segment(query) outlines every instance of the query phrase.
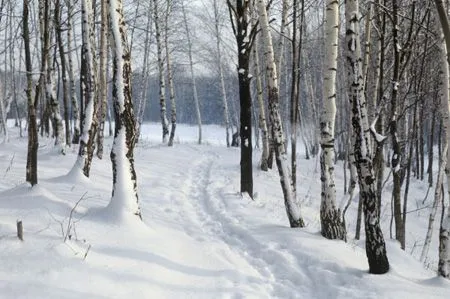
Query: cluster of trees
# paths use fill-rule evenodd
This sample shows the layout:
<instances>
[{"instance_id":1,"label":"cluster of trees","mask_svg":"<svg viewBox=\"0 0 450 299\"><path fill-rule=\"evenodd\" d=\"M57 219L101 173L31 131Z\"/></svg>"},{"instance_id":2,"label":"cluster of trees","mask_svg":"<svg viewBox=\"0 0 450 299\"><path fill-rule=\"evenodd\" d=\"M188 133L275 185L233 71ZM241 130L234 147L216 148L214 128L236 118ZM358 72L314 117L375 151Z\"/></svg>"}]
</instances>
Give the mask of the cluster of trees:
<instances>
[{"instance_id":1,"label":"cluster of trees","mask_svg":"<svg viewBox=\"0 0 450 299\"><path fill-rule=\"evenodd\" d=\"M422 257L427 255L438 204L442 201L438 274L449 279L449 211L445 211L443 188L444 169L449 180L450 172L446 165L447 155L449 99L447 51L441 32L450 36L446 10L442 1L412 1L382 0L360 3L356 0L347 0L342 11L337 0L326 0L323 7L313 1L227 1L231 22L237 45L240 106L241 162L241 192L253 193L251 160L252 84L258 99L259 127L264 137L260 168L266 171L274 155L279 173L290 227L303 227L303 223L296 196L296 146L297 128L300 127L307 155L316 155L320 147L321 181L322 185L320 215L322 236L332 239L346 239L345 213L353 198L355 186L359 185L358 220L355 237L359 239L362 219L364 219L367 256L371 273L382 274L390 270L383 233L380 227L383 181L392 178L392 210L394 230L391 234L405 248L409 185L412 177L423 181L427 173L428 184L433 185L433 148L438 142L440 159L435 195ZM340 205L336 204L336 189L334 179L335 162L338 158L344 160L350 171L347 202ZM312 33L320 46L311 53ZM261 95L265 90L269 120L265 119L265 104ZM291 164L289 169L287 152L289 140ZM265 72L260 72L259 60L265 63ZM322 56L322 64L314 57L317 52ZM289 107L289 123L287 120L285 107ZM258 56L259 47L263 49L263 57ZM261 78L265 78L265 86L261 89ZM315 24L314 14L320 21ZM317 10L317 5L325 10Z\"/></svg>"},{"instance_id":2,"label":"cluster of trees","mask_svg":"<svg viewBox=\"0 0 450 299\"><path fill-rule=\"evenodd\" d=\"M125 9L121 0L13 0L0 2L0 32L4 40L0 113L1 129L7 141L6 115L14 115L19 125L26 109L27 118L28 152L26 179L33 185L38 182L37 165L38 134L55 137L55 145L62 154L71 143L79 146L78 158L72 170L88 177L94 155L102 159L105 124L111 106L114 113L114 144L111 154L114 184L111 206L126 210L141 217L136 186L133 153L143 120L157 118L161 122L162 142L173 145L177 121L194 122L198 124L198 142L202 143L202 122L221 121L227 146L233 133L239 132L241 152L241 191L253 196L253 146L261 146L260 169L266 171L276 162L290 227L304 227L304 223L297 198L297 137L301 137L307 157L320 155L322 193L320 212L322 234L325 238L346 240L345 214L354 197L356 183L359 187L358 219L355 238L359 238L363 218L370 272L381 274L390 270L383 233L380 227L383 181L392 179L393 236L405 250L409 186L412 178L428 181L435 191L422 258L426 258L438 206L442 203L440 233L439 276L450 277L449 211L445 211L443 186L444 176L450 181L450 171L448 167L449 77L447 49L450 45L450 31L446 8L442 0L428 1L375 0L371 1L346 0L343 10L338 1L288 0L273 1L255 0L200 1L193 3L182 0L125 1ZM342 160L349 174L346 203L337 203L334 176L336 160ZM433 161L437 144L439 160L437 181L433 182Z\"/></svg>"}]
</instances>

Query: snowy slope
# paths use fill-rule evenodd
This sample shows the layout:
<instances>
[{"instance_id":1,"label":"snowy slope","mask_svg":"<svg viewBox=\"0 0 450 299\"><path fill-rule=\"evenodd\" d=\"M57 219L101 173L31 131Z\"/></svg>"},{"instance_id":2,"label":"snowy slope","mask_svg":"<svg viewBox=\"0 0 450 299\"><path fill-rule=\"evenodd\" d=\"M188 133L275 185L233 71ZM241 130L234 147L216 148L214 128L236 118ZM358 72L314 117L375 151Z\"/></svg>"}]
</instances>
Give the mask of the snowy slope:
<instances>
[{"instance_id":1,"label":"snowy slope","mask_svg":"<svg viewBox=\"0 0 450 299\"><path fill-rule=\"evenodd\" d=\"M356 203L348 213L349 243L325 240L318 234L320 182L316 160L305 161L299 156L299 196L307 225L306 229L289 229L285 212L277 172L260 172L256 166L260 152L255 152L255 201L239 195L239 149L224 147L222 128L214 126L204 127L205 145L196 145L196 128L180 125L178 141L173 148L160 145L160 125L146 125L145 134L135 153L143 223L132 217L119 220L110 217L106 208L111 195L111 168L109 159L94 161L90 179L67 174L76 159L76 150L70 150L66 156L59 156L53 148L51 140L40 142L39 161L39 185L32 188L25 184L26 139L16 138L12 128L10 143L0 145L0 298L288 298L450 298L450 282L435 277L434 272L425 269L409 252L420 254L428 213L424 210L409 214L408 253L404 253L394 241L388 241L388 254L392 269L387 275L377 276L369 274L362 241L353 241ZM419 182L412 182L411 205L422 201L426 190ZM19 241L14 234L17 218L24 222L24 242ZM341 167L337 166L338 197L342 198L343 180ZM384 211L384 237L389 238L389 211ZM430 250L430 262L436 257L436 243Z\"/></svg>"}]
</instances>

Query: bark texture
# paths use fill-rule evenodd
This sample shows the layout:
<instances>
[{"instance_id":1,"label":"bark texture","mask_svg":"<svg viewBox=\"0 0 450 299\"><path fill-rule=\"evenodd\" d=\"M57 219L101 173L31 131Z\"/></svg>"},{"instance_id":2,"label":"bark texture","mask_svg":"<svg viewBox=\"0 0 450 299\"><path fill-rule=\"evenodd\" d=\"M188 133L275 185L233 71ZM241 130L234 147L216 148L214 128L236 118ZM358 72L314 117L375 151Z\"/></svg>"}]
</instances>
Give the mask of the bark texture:
<instances>
[{"instance_id":1,"label":"bark texture","mask_svg":"<svg viewBox=\"0 0 450 299\"><path fill-rule=\"evenodd\" d=\"M335 152L334 148L335 134L336 104L336 79L338 48L339 8L338 1L334 0L328 0L326 4L325 27L325 54L323 94L323 107L320 124L321 148L320 164L321 166L321 182L322 186L320 211L321 229L321 234L328 239L346 239L346 230L342 222L341 212L336 206L336 191L334 179L334 168Z\"/></svg>"},{"instance_id":2,"label":"bark texture","mask_svg":"<svg viewBox=\"0 0 450 299\"><path fill-rule=\"evenodd\" d=\"M261 28L261 32L265 50L266 74L268 91L269 111L270 119L272 130L275 153L275 157L278 170L280 177L280 181L283 193L285 206L289 222L291 227L303 227L304 225L296 199L295 189L292 183L290 172L288 168L288 159L285 146L285 142L281 116L280 114L277 70L275 61L271 34L269 30L269 23L267 14L266 5L264 0L258 0L257 5L259 16L259 20Z\"/></svg>"},{"instance_id":3,"label":"bark texture","mask_svg":"<svg viewBox=\"0 0 450 299\"><path fill-rule=\"evenodd\" d=\"M372 160L366 102L364 96L362 80L361 51L360 48L358 15L359 15L359 4L357 0L347 0L345 5L346 23L346 65L348 73L348 89L351 111L351 121L355 136L354 145L356 166L358 175L360 192L360 200L362 200L363 206L366 240L365 244L369 267L369 272L373 274L383 274L389 271L389 264L386 251L386 247L382 231L381 232L375 185L375 178Z\"/></svg>"}]
</instances>

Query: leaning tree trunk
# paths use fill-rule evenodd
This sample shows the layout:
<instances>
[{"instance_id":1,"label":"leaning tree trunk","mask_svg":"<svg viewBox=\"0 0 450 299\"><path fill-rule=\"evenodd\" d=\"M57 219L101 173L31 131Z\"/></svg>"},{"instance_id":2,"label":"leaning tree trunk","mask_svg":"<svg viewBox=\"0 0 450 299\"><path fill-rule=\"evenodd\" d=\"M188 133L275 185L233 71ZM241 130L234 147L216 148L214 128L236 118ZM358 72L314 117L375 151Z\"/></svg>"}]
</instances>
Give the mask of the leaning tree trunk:
<instances>
[{"instance_id":1,"label":"leaning tree trunk","mask_svg":"<svg viewBox=\"0 0 450 299\"><path fill-rule=\"evenodd\" d=\"M167 142L167 137L169 133L168 125L168 121L166 111L165 87L164 64L162 51L163 47L161 39L161 34L159 14L158 7L158 0L153 0L154 8L154 18L156 38L157 50L158 69L159 77L159 87L160 109L160 116L162 128L162 142L165 143Z\"/></svg>"},{"instance_id":2,"label":"leaning tree trunk","mask_svg":"<svg viewBox=\"0 0 450 299\"><path fill-rule=\"evenodd\" d=\"M450 205L449 205L446 216L443 215L444 220L441 225L439 239L439 252L438 275L450 279ZM436 5L441 25L443 30L445 41L445 48L444 46L448 64L450 64L450 26L443 0L435 0ZM444 126L446 129L446 139L449 140L450 136L450 131L449 127L450 123L448 95L448 89L444 92L447 97L447 101L443 100L442 105L444 113ZM447 178L447 186L450 186L450 168L447 163L445 171ZM450 150L447 150L447 162L450 160ZM445 84L448 84L448 76L441 80L445 80ZM448 187L448 194L450 197L450 187ZM447 76L448 74L448 68L447 71Z\"/></svg>"},{"instance_id":3,"label":"leaning tree trunk","mask_svg":"<svg viewBox=\"0 0 450 299\"><path fill-rule=\"evenodd\" d=\"M348 88L351 111L351 121L355 136L354 144L356 165L357 169L360 192L360 198L363 202L366 240L366 253L369 265L369 272L375 274L383 274L389 271L389 264L386 252L386 247L382 231L381 232L380 221L378 214L379 207L377 203L375 184L375 178L372 161L368 120L362 81L363 78L362 73L358 18L359 14L359 7L358 0L347 0L345 5L346 25L346 57L348 76Z\"/></svg>"},{"instance_id":4,"label":"leaning tree trunk","mask_svg":"<svg viewBox=\"0 0 450 299\"><path fill-rule=\"evenodd\" d=\"M194 103L197 117L198 127L198 143L201 144L202 142L202 124L200 106L196 82L193 65L192 44L190 34L189 25L188 27L187 17L184 5L184 1L182 1L182 8L183 18L186 34L188 50L189 61L192 85Z\"/></svg>"},{"instance_id":5,"label":"leaning tree trunk","mask_svg":"<svg viewBox=\"0 0 450 299\"><path fill-rule=\"evenodd\" d=\"M123 215L133 214L142 219L137 190L137 179L134 164L134 150L136 138L136 130L131 89L131 56L127 42L127 33L123 13L122 0L108 0L109 15L111 30L111 49L113 56L113 88L112 95L115 117L115 121L114 140L110 156L112 164L113 176L113 184L112 197L108 207L110 208L112 213L119 217Z\"/></svg>"},{"instance_id":6,"label":"leaning tree trunk","mask_svg":"<svg viewBox=\"0 0 450 299\"><path fill-rule=\"evenodd\" d=\"M37 168L38 133L37 129L36 112L36 103L32 97L32 65L30 49L29 24L29 17L28 0L23 0L22 34L24 42L25 56L25 61L27 81L27 86L26 90L28 111L28 148L26 168L26 181L30 183L33 186L38 183Z\"/></svg>"},{"instance_id":7,"label":"leaning tree trunk","mask_svg":"<svg viewBox=\"0 0 450 299\"><path fill-rule=\"evenodd\" d=\"M335 156L334 145L336 109L336 76L338 51L339 5L337 1L333 0L328 0L326 6L325 29L325 46L326 50L324 67L323 102L323 106L322 115L320 123L321 141L321 154L320 158L321 172L321 182L322 186L320 214L321 224L321 233L325 238L346 240L346 230L342 223L341 212L336 206L336 191L334 179L334 164Z\"/></svg>"},{"instance_id":8,"label":"leaning tree trunk","mask_svg":"<svg viewBox=\"0 0 450 299\"><path fill-rule=\"evenodd\" d=\"M296 198L295 190L292 185L292 180L289 172L287 154L285 148L285 143L281 117L279 109L279 99L277 73L271 36L265 1L263 0L258 0L257 3L260 25L265 48L265 53L267 85L268 90L269 112L274 140L275 150L275 156L277 167L279 172L281 185L284 197L285 206L289 221L291 227L303 227L304 223L302 219Z\"/></svg>"}]
</instances>

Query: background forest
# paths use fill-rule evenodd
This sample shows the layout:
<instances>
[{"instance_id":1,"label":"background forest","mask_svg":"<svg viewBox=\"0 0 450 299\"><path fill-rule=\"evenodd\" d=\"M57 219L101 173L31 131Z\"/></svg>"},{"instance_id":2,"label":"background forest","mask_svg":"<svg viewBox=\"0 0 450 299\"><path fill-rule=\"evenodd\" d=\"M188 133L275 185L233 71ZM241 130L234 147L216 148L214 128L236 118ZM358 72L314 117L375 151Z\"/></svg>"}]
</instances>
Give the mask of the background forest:
<instances>
[{"instance_id":1,"label":"background forest","mask_svg":"<svg viewBox=\"0 0 450 299\"><path fill-rule=\"evenodd\" d=\"M92 179L91 167L109 154L112 166L112 195L106 209L119 218L133 215L144 221L146 216L141 207L135 154L155 135L161 135L158 145L173 149L184 139L185 125L195 125L198 146L210 143L207 130L218 124L217 134L235 158L235 175L242 200L258 200L261 176L276 174L270 181L279 180L278 201L282 201L290 228L305 229L316 216L321 237L349 242L363 239L370 274L393 273L386 242L392 239L441 277L450 278L450 205L448 201L450 179L448 141L450 137L449 96L450 28L447 4L443 0L422 1L378 0L374 1L250 0L201 0L195 1L173 0L0 0L0 127L4 146L27 136L26 181L33 186L40 185L38 164L42 144L52 144L53 154L61 160L76 155L72 168L67 169L67 179ZM314 196L319 205L312 215L311 206L305 207L305 171L315 167L320 176L315 178L321 189ZM411 242L408 227L410 214L427 210L426 233L423 240ZM206 149L209 165L202 184L211 185L212 153ZM157 132L147 132L149 122L161 124ZM428 261L430 248L437 254L438 260ZM198 188L201 197L209 198L209 191ZM425 199L418 200L421 187L426 189ZM70 212L70 220L81 199ZM189 146L186 151L198 158Z\"/></svg>"}]
</instances>

